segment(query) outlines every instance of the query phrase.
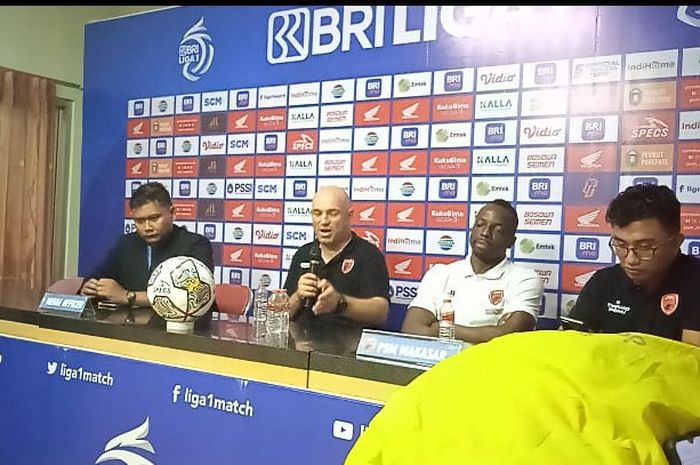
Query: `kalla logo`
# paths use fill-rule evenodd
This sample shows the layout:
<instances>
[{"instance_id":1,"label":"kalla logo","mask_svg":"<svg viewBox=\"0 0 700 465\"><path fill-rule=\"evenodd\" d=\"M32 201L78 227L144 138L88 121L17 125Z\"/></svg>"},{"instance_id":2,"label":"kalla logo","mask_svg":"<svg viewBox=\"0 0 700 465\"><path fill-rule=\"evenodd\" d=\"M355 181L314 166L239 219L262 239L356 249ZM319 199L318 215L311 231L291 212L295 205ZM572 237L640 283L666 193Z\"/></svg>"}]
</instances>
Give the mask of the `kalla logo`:
<instances>
[{"instance_id":1,"label":"kalla logo","mask_svg":"<svg viewBox=\"0 0 700 465\"><path fill-rule=\"evenodd\" d=\"M152 461L126 448L140 449L155 454L155 451L149 440L145 439L149 432L149 418L147 417L143 423L135 428L118 435L108 441L105 447L105 452L98 457L95 464L98 464L109 461L116 461L128 465L153 465Z\"/></svg>"},{"instance_id":2,"label":"kalla logo","mask_svg":"<svg viewBox=\"0 0 700 465\"><path fill-rule=\"evenodd\" d=\"M208 33L202 16L199 21L186 32L181 41L179 47L179 64L182 65L182 73L184 77L190 81L195 82L201 78L209 69L212 63L214 56L214 48L211 37Z\"/></svg>"}]
</instances>

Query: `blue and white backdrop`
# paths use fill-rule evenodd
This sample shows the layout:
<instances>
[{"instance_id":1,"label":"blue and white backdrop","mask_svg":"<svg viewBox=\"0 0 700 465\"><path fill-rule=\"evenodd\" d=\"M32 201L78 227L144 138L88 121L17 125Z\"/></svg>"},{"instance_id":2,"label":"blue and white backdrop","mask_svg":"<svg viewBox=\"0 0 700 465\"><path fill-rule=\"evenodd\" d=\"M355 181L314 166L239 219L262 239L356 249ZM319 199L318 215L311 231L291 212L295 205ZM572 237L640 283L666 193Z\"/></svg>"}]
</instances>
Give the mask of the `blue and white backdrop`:
<instances>
[{"instance_id":1,"label":"blue and white backdrop","mask_svg":"<svg viewBox=\"0 0 700 465\"><path fill-rule=\"evenodd\" d=\"M215 246L216 280L256 285L262 273L270 276L273 287L282 283L295 248L313 238L309 215L310 200L318 186L333 184L347 188L355 205L354 230L385 252L395 310L410 301L425 270L434 263L452 261L467 254L470 219L484 202L498 197L514 202L520 217L519 237L509 256L538 272L546 287L541 318L553 319L570 308L578 292L595 270L615 262L607 243L606 204L619 190L638 182L669 184L683 204L684 252L700 255L700 17L696 6L602 6L446 6L242 7L178 7L86 25L80 249L80 274L88 273L119 234L134 229L125 204L134 188L150 179L164 183L175 200L180 223L209 237Z\"/></svg>"}]
</instances>

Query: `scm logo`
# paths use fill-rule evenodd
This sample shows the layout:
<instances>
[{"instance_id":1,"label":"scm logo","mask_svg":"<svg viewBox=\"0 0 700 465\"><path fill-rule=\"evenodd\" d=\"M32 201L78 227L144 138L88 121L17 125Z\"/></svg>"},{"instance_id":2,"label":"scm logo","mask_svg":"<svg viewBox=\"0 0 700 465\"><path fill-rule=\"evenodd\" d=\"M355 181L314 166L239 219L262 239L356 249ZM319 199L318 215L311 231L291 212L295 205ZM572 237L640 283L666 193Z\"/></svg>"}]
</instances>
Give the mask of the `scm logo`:
<instances>
[{"instance_id":1,"label":"scm logo","mask_svg":"<svg viewBox=\"0 0 700 465\"><path fill-rule=\"evenodd\" d=\"M307 233L303 231L287 231L285 235L285 239L287 240L306 241L307 237Z\"/></svg>"}]
</instances>

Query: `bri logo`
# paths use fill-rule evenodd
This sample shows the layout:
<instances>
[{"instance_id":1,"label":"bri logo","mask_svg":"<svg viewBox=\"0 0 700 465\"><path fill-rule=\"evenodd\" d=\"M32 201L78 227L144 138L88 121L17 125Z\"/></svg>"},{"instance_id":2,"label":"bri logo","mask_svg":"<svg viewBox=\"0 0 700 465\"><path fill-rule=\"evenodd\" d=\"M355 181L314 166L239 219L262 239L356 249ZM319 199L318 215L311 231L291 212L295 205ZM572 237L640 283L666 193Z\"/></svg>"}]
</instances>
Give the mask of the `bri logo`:
<instances>
[{"instance_id":1,"label":"bri logo","mask_svg":"<svg viewBox=\"0 0 700 465\"><path fill-rule=\"evenodd\" d=\"M590 238L578 238L576 242L576 255L577 259L593 260L597 260L599 256L599 243L598 239Z\"/></svg>"},{"instance_id":2,"label":"bri logo","mask_svg":"<svg viewBox=\"0 0 700 465\"><path fill-rule=\"evenodd\" d=\"M529 195L530 199L542 200L546 200L550 198L551 192L551 183L550 179L546 178L532 178L529 183Z\"/></svg>"},{"instance_id":3,"label":"bri logo","mask_svg":"<svg viewBox=\"0 0 700 465\"><path fill-rule=\"evenodd\" d=\"M249 91L239 91L236 95L236 107L239 108L245 108L249 106L250 104L250 96Z\"/></svg>"},{"instance_id":4,"label":"bri logo","mask_svg":"<svg viewBox=\"0 0 700 465\"><path fill-rule=\"evenodd\" d=\"M145 111L145 104L143 100L139 100L135 102L134 103L134 115L136 116L140 116L144 115Z\"/></svg>"},{"instance_id":5,"label":"bri logo","mask_svg":"<svg viewBox=\"0 0 700 465\"><path fill-rule=\"evenodd\" d=\"M535 71L534 80L535 84L540 85L549 85L554 83L556 79L556 64L551 62L547 63L540 63L535 66Z\"/></svg>"},{"instance_id":6,"label":"bri logo","mask_svg":"<svg viewBox=\"0 0 700 465\"><path fill-rule=\"evenodd\" d=\"M204 236L208 239L213 241L216 237L216 225L212 224L205 224L204 227Z\"/></svg>"},{"instance_id":7,"label":"bri logo","mask_svg":"<svg viewBox=\"0 0 700 465\"><path fill-rule=\"evenodd\" d=\"M272 134L274 135L269 135L265 136L264 141L264 150L267 151L272 151L277 150L278 144L278 140L277 135Z\"/></svg>"},{"instance_id":8,"label":"bri logo","mask_svg":"<svg viewBox=\"0 0 700 465\"><path fill-rule=\"evenodd\" d=\"M600 140L604 138L605 134L605 118L587 118L583 120L582 128L581 139L587 141Z\"/></svg>"},{"instance_id":9,"label":"bri logo","mask_svg":"<svg viewBox=\"0 0 700 465\"><path fill-rule=\"evenodd\" d=\"M234 269L230 270L229 277L229 281L231 284L235 284L239 285L242 284L243 275L242 270Z\"/></svg>"},{"instance_id":10,"label":"bri logo","mask_svg":"<svg viewBox=\"0 0 700 465\"><path fill-rule=\"evenodd\" d=\"M452 71L446 73L444 77L444 87L445 91L454 92L461 91L463 87L463 71Z\"/></svg>"},{"instance_id":11,"label":"bri logo","mask_svg":"<svg viewBox=\"0 0 700 465\"><path fill-rule=\"evenodd\" d=\"M412 147L417 145L418 141L418 129L414 127L407 128L403 128L401 135L401 145L404 147Z\"/></svg>"},{"instance_id":12,"label":"bri logo","mask_svg":"<svg viewBox=\"0 0 700 465\"><path fill-rule=\"evenodd\" d=\"M190 112L194 110L194 97L190 95L191 96L187 96L183 97L182 104L182 110L185 112Z\"/></svg>"},{"instance_id":13,"label":"bri logo","mask_svg":"<svg viewBox=\"0 0 700 465\"><path fill-rule=\"evenodd\" d=\"M303 180L296 180L293 184L293 196L296 197L306 197L307 193L307 181Z\"/></svg>"},{"instance_id":14,"label":"bri logo","mask_svg":"<svg viewBox=\"0 0 700 465\"><path fill-rule=\"evenodd\" d=\"M505 140L505 123L490 123L485 125L485 142L488 144L494 144L503 143Z\"/></svg>"},{"instance_id":15,"label":"bri logo","mask_svg":"<svg viewBox=\"0 0 700 465\"><path fill-rule=\"evenodd\" d=\"M633 185L649 184L654 185L658 185L658 178L651 176L645 176L643 177L635 177L633 180Z\"/></svg>"},{"instance_id":16,"label":"bri logo","mask_svg":"<svg viewBox=\"0 0 700 465\"><path fill-rule=\"evenodd\" d=\"M689 243L688 250L689 255L696 256L700 256L700 242L694 241Z\"/></svg>"},{"instance_id":17,"label":"bri logo","mask_svg":"<svg viewBox=\"0 0 700 465\"><path fill-rule=\"evenodd\" d=\"M199 80L210 68L214 57L214 48L211 37L208 33L204 23L204 19L202 16L199 21L185 33L179 45L179 63L182 67L182 73L184 77L190 81L195 82Z\"/></svg>"},{"instance_id":18,"label":"bri logo","mask_svg":"<svg viewBox=\"0 0 700 465\"><path fill-rule=\"evenodd\" d=\"M369 79L366 81L365 92L365 98L373 98L381 96L382 87L382 83L381 79Z\"/></svg>"},{"instance_id":19,"label":"bri logo","mask_svg":"<svg viewBox=\"0 0 700 465\"><path fill-rule=\"evenodd\" d=\"M441 179L439 185L439 197L442 199L453 199L457 198L458 184L456 179Z\"/></svg>"}]
</instances>

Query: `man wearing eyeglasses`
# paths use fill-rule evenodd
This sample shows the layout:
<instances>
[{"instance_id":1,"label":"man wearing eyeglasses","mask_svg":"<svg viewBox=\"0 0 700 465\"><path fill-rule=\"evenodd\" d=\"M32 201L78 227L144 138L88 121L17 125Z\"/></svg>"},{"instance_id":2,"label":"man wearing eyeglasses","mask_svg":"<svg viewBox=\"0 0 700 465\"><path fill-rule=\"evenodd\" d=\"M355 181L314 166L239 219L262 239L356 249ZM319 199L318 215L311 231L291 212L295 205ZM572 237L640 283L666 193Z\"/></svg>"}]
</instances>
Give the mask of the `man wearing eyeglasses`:
<instances>
[{"instance_id":1,"label":"man wearing eyeglasses","mask_svg":"<svg viewBox=\"0 0 700 465\"><path fill-rule=\"evenodd\" d=\"M583 322L587 329L597 332L613 333L630 331L652 334L700 346L700 260L681 253L679 248L685 237L680 232L680 204L672 190L665 186L644 184L629 187L609 203L605 220L611 225L612 235L609 244L619 261L616 265L597 271L583 288L568 317Z\"/></svg>"}]
</instances>

